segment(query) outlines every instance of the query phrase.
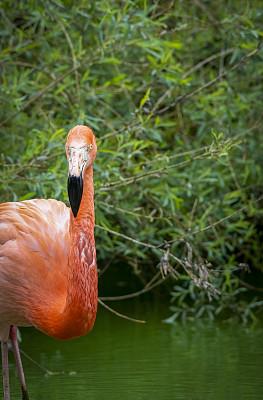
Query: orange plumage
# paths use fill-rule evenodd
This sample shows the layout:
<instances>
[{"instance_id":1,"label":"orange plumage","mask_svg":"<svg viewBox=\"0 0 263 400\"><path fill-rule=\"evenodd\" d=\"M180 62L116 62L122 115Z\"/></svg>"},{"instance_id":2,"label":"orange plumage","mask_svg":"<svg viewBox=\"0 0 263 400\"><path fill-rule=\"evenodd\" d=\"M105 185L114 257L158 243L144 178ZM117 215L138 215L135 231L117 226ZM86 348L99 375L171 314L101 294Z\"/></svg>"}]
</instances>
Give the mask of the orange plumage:
<instances>
[{"instance_id":1,"label":"orange plumage","mask_svg":"<svg viewBox=\"0 0 263 400\"><path fill-rule=\"evenodd\" d=\"M38 199L14 203L0 204L0 338L2 342L2 349L9 336L10 326L28 326L32 325L48 335L58 339L69 339L86 334L92 329L95 320L97 308L97 275L96 254L94 236L94 206L93 201L94 193L92 164L96 156L96 143L94 135L88 127L82 126L76 126L69 133L66 145L66 151L69 163L69 194L72 210L59 201ZM8 394L4 399L9 399Z\"/></svg>"}]
</instances>

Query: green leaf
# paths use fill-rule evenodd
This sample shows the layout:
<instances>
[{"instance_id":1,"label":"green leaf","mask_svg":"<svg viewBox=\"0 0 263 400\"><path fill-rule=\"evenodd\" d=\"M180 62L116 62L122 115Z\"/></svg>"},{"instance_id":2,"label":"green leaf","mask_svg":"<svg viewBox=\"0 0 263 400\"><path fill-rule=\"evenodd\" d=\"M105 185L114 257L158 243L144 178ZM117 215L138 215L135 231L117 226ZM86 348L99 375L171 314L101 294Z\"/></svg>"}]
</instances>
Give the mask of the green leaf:
<instances>
[{"instance_id":1,"label":"green leaf","mask_svg":"<svg viewBox=\"0 0 263 400\"><path fill-rule=\"evenodd\" d=\"M142 109L142 108L145 103L149 98L150 92L151 92L151 88L148 88L145 95L144 96L141 100L140 103L140 109Z\"/></svg>"},{"instance_id":2,"label":"green leaf","mask_svg":"<svg viewBox=\"0 0 263 400\"><path fill-rule=\"evenodd\" d=\"M29 193L28 193L25 195L21 197L20 197L19 201L23 201L26 200L33 198L36 194L35 192L31 192Z\"/></svg>"}]
</instances>

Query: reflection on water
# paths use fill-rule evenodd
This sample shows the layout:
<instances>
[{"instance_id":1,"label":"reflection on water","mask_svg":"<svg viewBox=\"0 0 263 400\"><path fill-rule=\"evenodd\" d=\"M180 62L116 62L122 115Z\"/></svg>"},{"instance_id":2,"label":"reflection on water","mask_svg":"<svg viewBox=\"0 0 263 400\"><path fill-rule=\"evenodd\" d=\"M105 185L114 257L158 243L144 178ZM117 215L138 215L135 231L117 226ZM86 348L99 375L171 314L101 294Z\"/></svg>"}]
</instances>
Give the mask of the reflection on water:
<instances>
[{"instance_id":1,"label":"reflection on water","mask_svg":"<svg viewBox=\"0 0 263 400\"><path fill-rule=\"evenodd\" d=\"M149 303L138 303L135 310L134 303L113 304L115 308L136 318L143 318L147 320L147 324L136 324L119 318L100 307L93 331L85 337L66 342L61 342L51 339L32 328L21 329L23 340L21 348L38 362L50 370L65 372L57 375L46 376L39 368L23 357L23 361L30 398L30 400L82 400L155 399L198 400L247 399L251 400L262 399L262 369L263 359L262 338L263 330L259 328L245 328L237 325L229 326L222 324L193 324L172 326L159 322L167 316L167 307L162 313ZM10 354L12 399L21 398L12 356Z\"/></svg>"}]
</instances>

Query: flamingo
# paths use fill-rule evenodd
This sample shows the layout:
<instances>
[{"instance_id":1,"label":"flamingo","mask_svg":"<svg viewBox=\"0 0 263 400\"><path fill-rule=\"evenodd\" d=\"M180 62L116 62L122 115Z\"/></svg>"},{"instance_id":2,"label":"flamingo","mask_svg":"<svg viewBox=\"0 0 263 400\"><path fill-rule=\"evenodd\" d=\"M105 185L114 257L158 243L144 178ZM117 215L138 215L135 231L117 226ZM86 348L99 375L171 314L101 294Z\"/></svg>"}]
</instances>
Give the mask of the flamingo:
<instances>
[{"instance_id":1,"label":"flamingo","mask_svg":"<svg viewBox=\"0 0 263 400\"><path fill-rule=\"evenodd\" d=\"M0 205L0 336L2 352L2 360L4 399L10 400L7 339L10 338L15 357L22 392L23 400L29 400L17 339L17 326L33 326L53 338L63 340L75 338L87 334L93 327L97 311L98 294L96 253L94 235L94 192L92 164L96 156L97 149L95 137L91 129L85 126L78 125L69 132L66 144L66 152L69 165L68 184L69 208L62 202L52 199L47 200L41 199L5 203Z\"/></svg>"}]
</instances>

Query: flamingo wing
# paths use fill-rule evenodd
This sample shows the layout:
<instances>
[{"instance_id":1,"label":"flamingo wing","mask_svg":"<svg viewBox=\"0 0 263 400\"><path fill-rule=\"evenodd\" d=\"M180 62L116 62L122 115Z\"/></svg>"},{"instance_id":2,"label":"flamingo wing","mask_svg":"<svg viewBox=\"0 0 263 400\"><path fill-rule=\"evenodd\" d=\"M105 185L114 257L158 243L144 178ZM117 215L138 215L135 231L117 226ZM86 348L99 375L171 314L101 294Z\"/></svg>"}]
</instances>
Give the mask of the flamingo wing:
<instances>
[{"instance_id":1,"label":"flamingo wing","mask_svg":"<svg viewBox=\"0 0 263 400\"><path fill-rule=\"evenodd\" d=\"M0 339L4 340L9 331L10 325L26 326L31 325L41 328L41 319L48 318L47 314L52 313L52 309L62 310L66 302L69 240L69 231L70 209L64 203L54 200L38 199L13 203L5 203L0 205Z\"/></svg>"}]
</instances>

